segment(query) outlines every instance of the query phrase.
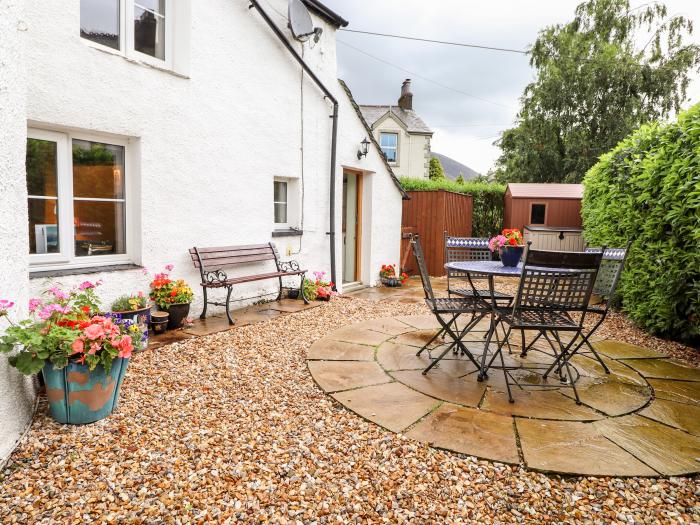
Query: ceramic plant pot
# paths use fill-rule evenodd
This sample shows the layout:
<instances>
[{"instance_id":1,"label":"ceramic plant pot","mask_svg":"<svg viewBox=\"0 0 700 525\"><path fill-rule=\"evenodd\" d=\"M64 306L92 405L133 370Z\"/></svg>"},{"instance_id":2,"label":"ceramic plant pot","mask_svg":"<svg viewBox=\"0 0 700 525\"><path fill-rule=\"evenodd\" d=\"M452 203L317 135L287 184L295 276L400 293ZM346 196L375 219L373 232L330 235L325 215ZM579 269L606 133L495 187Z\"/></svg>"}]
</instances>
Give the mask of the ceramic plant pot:
<instances>
[{"instance_id":1,"label":"ceramic plant pot","mask_svg":"<svg viewBox=\"0 0 700 525\"><path fill-rule=\"evenodd\" d=\"M524 250L524 246L504 246L499 248L499 253L501 261L503 265L509 267L516 267L521 258Z\"/></svg>"},{"instance_id":2,"label":"ceramic plant pot","mask_svg":"<svg viewBox=\"0 0 700 525\"><path fill-rule=\"evenodd\" d=\"M117 322L125 320L137 325L143 334L141 340L144 351L148 347L149 331L149 326L151 322L151 311L150 307L142 308L144 309L122 312L112 312L108 315L113 318Z\"/></svg>"},{"instance_id":3,"label":"ceramic plant pot","mask_svg":"<svg viewBox=\"0 0 700 525\"><path fill-rule=\"evenodd\" d=\"M157 311L151 313L151 326L154 335L164 334L167 331L169 318L169 313L162 311Z\"/></svg>"},{"instance_id":4,"label":"ceramic plant pot","mask_svg":"<svg viewBox=\"0 0 700 525\"><path fill-rule=\"evenodd\" d=\"M87 365L83 365L73 362L69 363L65 368L58 370L54 369L52 364L47 362L43 369L43 374L51 416L60 423L69 424L86 424L100 420L108 416L117 408L121 383L128 367L129 359L119 358L113 360L110 371L106 372L102 365L98 365L94 370L90 371Z\"/></svg>"},{"instance_id":5,"label":"ceramic plant pot","mask_svg":"<svg viewBox=\"0 0 700 525\"><path fill-rule=\"evenodd\" d=\"M401 283L400 279L391 277L382 277L381 280L382 284L388 287L400 287Z\"/></svg>"},{"instance_id":6,"label":"ceramic plant pot","mask_svg":"<svg viewBox=\"0 0 700 525\"><path fill-rule=\"evenodd\" d=\"M182 326L184 319L188 316L190 308L190 303L178 303L176 304L171 304L167 311L169 313L168 328L170 330L179 328Z\"/></svg>"}]
</instances>

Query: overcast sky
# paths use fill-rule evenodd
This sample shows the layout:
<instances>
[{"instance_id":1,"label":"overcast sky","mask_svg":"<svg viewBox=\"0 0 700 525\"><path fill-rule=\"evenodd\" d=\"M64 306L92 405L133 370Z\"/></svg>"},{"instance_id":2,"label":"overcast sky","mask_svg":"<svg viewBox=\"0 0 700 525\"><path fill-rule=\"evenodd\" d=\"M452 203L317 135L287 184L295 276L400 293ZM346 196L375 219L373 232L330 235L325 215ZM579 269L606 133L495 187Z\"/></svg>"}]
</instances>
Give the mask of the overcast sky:
<instances>
[{"instance_id":1,"label":"overcast sky","mask_svg":"<svg viewBox=\"0 0 700 525\"><path fill-rule=\"evenodd\" d=\"M414 108L434 131L432 150L449 156L482 173L491 168L500 151L492 144L501 131L512 125L519 106L518 100L524 88L534 77L527 55L481 50L338 32L339 76L349 84L359 104L395 104L404 78L412 78ZM324 0L325 4L351 22L347 28L517 49L524 49L535 41L538 30L546 26L571 20L578 0L431 0ZM696 22L694 40L700 40L700 0L665 0L670 14L682 13ZM690 101L700 101L700 81L695 79L689 90ZM646 0L632 1L633 6L642 5ZM356 50L359 49L385 62L372 58Z\"/></svg>"}]
</instances>

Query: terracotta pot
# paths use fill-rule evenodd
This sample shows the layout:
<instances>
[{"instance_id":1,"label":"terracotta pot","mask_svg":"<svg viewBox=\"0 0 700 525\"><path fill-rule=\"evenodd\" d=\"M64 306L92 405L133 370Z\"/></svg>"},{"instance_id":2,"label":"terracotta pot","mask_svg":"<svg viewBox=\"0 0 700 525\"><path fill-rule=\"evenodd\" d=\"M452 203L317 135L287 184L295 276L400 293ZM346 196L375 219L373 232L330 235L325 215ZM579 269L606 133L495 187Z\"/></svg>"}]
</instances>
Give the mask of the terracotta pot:
<instances>
[{"instance_id":1,"label":"terracotta pot","mask_svg":"<svg viewBox=\"0 0 700 525\"><path fill-rule=\"evenodd\" d=\"M167 312L169 313L168 328L169 330L180 328L182 325L184 320L189 313L190 307L190 303L178 303L169 305Z\"/></svg>"}]
</instances>

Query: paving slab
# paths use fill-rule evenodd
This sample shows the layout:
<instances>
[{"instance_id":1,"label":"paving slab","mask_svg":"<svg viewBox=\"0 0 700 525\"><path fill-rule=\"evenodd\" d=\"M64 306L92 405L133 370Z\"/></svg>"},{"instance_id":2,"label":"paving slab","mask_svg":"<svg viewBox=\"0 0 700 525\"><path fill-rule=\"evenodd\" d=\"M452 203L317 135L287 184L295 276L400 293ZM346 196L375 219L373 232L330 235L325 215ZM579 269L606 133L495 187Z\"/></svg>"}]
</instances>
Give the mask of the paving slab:
<instances>
[{"instance_id":1,"label":"paving slab","mask_svg":"<svg viewBox=\"0 0 700 525\"><path fill-rule=\"evenodd\" d=\"M325 337L313 343L307 354L307 359L318 360L341 360L374 361L374 347L360 344L338 341Z\"/></svg>"},{"instance_id":2,"label":"paving slab","mask_svg":"<svg viewBox=\"0 0 700 525\"><path fill-rule=\"evenodd\" d=\"M643 408L651 400L651 390L647 387L616 380L616 377L608 378L595 379L583 378L576 384L580 399L584 404L613 417L625 415ZM560 392L574 401L575 398L572 390L567 389Z\"/></svg>"},{"instance_id":3,"label":"paving slab","mask_svg":"<svg viewBox=\"0 0 700 525\"><path fill-rule=\"evenodd\" d=\"M659 379L652 379L647 380L654 390L656 398L665 399L682 403L696 405L700 405L700 383L696 382L683 381Z\"/></svg>"},{"instance_id":4,"label":"paving slab","mask_svg":"<svg viewBox=\"0 0 700 525\"><path fill-rule=\"evenodd\" d=\"M565 396L558 390L553 389L547 390L538 390L528 389L524 390L511 386L515 402L510 404L506 390L499 388L489 388L481 405L482 409L505 415L557 420L588 421L600 419L604 416L583 405L578 405L571 399Z\"/></svg>"},{"instance_id":5,"label":"paving slab","mask_svg":"<svg viewBox=\"0 0 700 525\"><path fill-rule=\"evenodd\" d=\"M423 346L437 333L438 329L428 329L426 330L416 330L399 335L391 340L392 342L403 345L410 345L419 348ZM432 343L435 345L442 343L442 339L438 338Z\"/></svg>"},{"instance_id":6,"label":"paving slab","mask_svg":"<svg viewBox=\"0 0 700 525\"><path fill-rule=\"evenodd\" d=\"M696 405L690 405L662 399L655 399L649 406L639 412L640 415L647 417L673 427L683 430L693 435L700 436L700 406Z\"/></svg>"},{"instance_id":7,"label":"paving slab","mask_svg":"<svg viewBox=\"0 0 700 525\"><path fill-rule=\"evenodd\" d=\"M383 372L376 362L352 361L306 361L312 376L322 389L328 393L389 382L391 378Z\"/></svg>"},{"instance_id":8,"label":"paving slab","mask_svg":"<svg viewBox=\"0 0 700 525\"><path fill-rule=\"evenodd\" d=\"M391 341L388 341L383 343L378 347L376 357L378 363L386 370L398 370L423 369L429 365L430 361L427 351L420 356L416 356L416 347L397 344Z\"/></svg>"},{"instance_id":9,"label":"paving slab","mask_svg":"<svg viewBox=\"0 0 700 525\"><path fill-rule=\"evenodd\" d=\"M204 319L197 319L189 326L183 328L182 331L188 334L199 336L208 335L232 329L235 325L230 325L227 318L224 316L211 316Z\"/></svg>"},{"instance_id":10,"label":"paving slab","mask_svg":"<svg viewBox=\"0 0 700 525\"><path fill-rule=\"evenodd\" d=\"M638 415L629 415L624 417L603 420L593 423L597 430L603 435L663 475L686 475L700 472L700 437L690 435L682 431L645 418Z\"/></svg>"},{"instance_id":11,"label":"paving slab","mask_svg":"<svg viewBox=\"0 0 700 525\"><path fill-rule=\"evenodd\" d=\"M636 358L660 358L664 356L658 352L648 348L638 346L623 342L608 339L594 343L593 346L597 351L613 359Z\"/></svg>"},{"instance_id":12,"label":"paving slab","mask_svg":"<svg viewBox=\"0 0 700 525\"><path fill-rule=\"evenodd\" d=\"M621 361L633 368L646 378L669 379L693 381L700 382L700 369L688 367L669 359L626 359Z\"/></svg>"},{"instance_id":13,"label":"paving slab","mask_svg":"<svg viewBox=\"0 0 700 525\"><path fill-rule=\"evenodd\" d=\"M394 336L415 330L415 328L405 323L392 318L386 318L382 319L377 319L353 325L359 329L367 329Z\"/></svg>"},{"instance_id":14,"label":"paving slab","mask_svg":"<svg viewBox=\"0 0 700 525\"><path fill-rule=\"evenodd\" d=\"M591 423L535 420L516 418L516 424L525 462L528 467L543 471L594 476L654 476L656 472L633 456L601 435Z\"/></svg>"},{"instance_id":15,"label":"paving slab","mask_svg":"<svg viewBox=\"0 0 700 525\"><path fill-rule=\"evenodd\" d=\"M400 371L391 373L392 377L414 389L432 397L453 403L472 407L476 407L483 396L486 387L484 383L479 383L473 378L459 379L439 369L434 369L424 376L420 371Z\"/></svg>"},{"instance_id":16,"label":"paving slab","mask_svg":"<svg viewBox=\"0 0 700 525\"><path fill-rule=\"evenodd\" d=\"M375 346L380 344L391 337L390 335L363 328L359 325L362 323L358 323L358 326L353 325L349 325L334 331L326 337L336 339L335 340Z\"/></svg>"},{"instance_id":17,"label":"paving slab","mask_svg":"<svg viewBox=\"0 0 700 525\"><path fill-rule=\"evenodd\" d=\"M574 365L581 376L593 378L609 377L616 380L643 386L647 386L647 381L638 371L622 362L607 358L602 359L610 371L610 374L606 374L603 368L598 361L594 358L586 356L577 355L572 358L570 362Z\"/></svg>"},{"instance_id":18,"label":"paving slab","mask_svg":"<svg viewBox=\"0 0 700 525\"><path fill-rule=\"evenodd\" d=\"M306 305L301 299L281 299L283 300L269 303L269 308L275 310L287 313L294 313L318 307L323 303L317 301L313 301Z\"/></svg>"},{"instance_id":19,"label":"paving slab","mask_svg":"<svg viewBox=\"0 0 700 525\"><path fill-rule=\"evenodd\" d=\"M395 382L331 394L335 399L350 409L367 419L376 423L385 428L394 432L400 432L437 407L440 401L415 391L400 383Z\"/></svg>"},{"instance_id":20,"label":"paving slab","mask_svg":"<svg viewBox=\"0 0 700 525\"><path fill-rule=\"evenodd\" d=\"M436 319L434 315L429 315L424 315L402 316L396 316L395 319L405 323L417 329L423 330L430 329L439 329L440 325Z\"/></svg>"},{"instance_id":21,"label":"paving slab","mask_svg":"<svg viewBox=\"0 0 700 525\"><path fill-rule=\"evenodd\" d=\"M421 421L406 433L408 437L429 443L435 446L458 452L505 463L518 463L519 459L512 418L484 412L477 409L458 406L450 403L445 403L437 410Z\"/></svg>"}]
</instances>

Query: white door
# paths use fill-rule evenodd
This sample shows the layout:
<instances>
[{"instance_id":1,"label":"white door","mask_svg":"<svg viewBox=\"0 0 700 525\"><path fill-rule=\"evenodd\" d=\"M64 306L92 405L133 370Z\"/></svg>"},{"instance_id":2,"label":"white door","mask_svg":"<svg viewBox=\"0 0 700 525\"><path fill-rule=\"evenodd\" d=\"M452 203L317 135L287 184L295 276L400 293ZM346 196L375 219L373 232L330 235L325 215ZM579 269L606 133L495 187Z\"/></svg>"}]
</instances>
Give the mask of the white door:
<instances>
[{"instance_id":1,"label":"white door","mask_svg":"<svg viewBox=\"0 0 700 525\"><path fill-rule=\"evenodd\" d=\"M343 173L343 282L354 282L357 280L356 263L357 243L357 214L358 210L357 203L358 178L356 174L348 172Z\"/></svg>"}]
</instances>

